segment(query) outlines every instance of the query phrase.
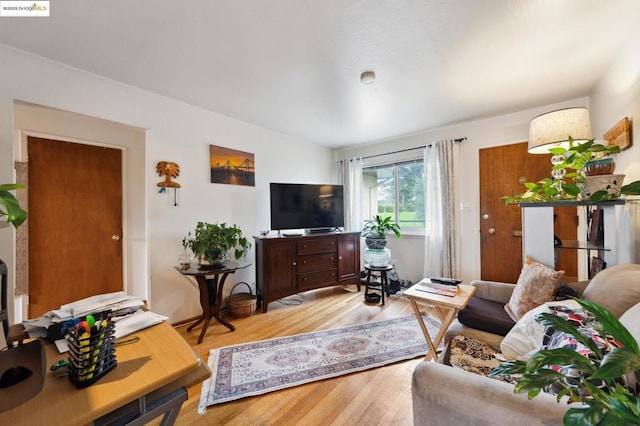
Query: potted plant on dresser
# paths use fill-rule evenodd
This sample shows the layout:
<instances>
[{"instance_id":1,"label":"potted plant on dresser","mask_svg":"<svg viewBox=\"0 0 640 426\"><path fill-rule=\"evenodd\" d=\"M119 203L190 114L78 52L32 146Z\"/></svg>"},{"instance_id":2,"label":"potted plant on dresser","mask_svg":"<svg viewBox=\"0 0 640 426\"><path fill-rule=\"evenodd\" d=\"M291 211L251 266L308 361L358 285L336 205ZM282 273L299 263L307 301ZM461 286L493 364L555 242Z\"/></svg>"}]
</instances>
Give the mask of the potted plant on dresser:
<instances>
[{"instance_id":1,"label":"potted plant on dresser","mask_svg":"<svg viewBox=\"0 0 640 426\"><path fill-rule=\"evenodd\" d=\"M397 223L393 222L391 216L384 216L376 215L373 219L367 221L361 233L365 238L365 242L367 247L364 252L365 261L372 266L380 267L388 265L391 258L391 251L386 247L387 241L386 236L392 232L396 237L401 238L401 228Z\"/></svg>"},{"instance_id":2,"label":"potted plant on dresser","mask_svg":"<svg viewBox=\"0 0 640 426\"><path fill-rule=\"evenodd\" d=\"M226 223L214 224L203 222L198 222L193 233L191 231L182 241L183 247L191 249L195 256L198 263L202 266L217 266L222 264L226 259L232 255L236 260L246 255L252 244L244 237L240 228L235 225L227 225Z\"/></svg>"}]
</instances>

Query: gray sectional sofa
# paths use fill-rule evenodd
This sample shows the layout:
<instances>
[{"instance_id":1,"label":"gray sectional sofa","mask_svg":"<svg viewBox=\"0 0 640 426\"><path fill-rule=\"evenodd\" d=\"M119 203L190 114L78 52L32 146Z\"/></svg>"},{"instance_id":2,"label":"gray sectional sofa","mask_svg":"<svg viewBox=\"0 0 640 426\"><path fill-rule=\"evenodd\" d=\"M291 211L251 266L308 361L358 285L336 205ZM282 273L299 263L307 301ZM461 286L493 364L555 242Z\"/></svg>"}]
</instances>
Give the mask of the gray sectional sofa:
<instances>
[{"instance_id":1,"label":"gray sectional sofa","mask_svg":"<svg viewBox=\"0 0 640 426\"><path fill-rule=\"evenodd\" d=\"M525 395L514 393L513 385L447 365L446 349L437 362L422 362L414 370L412 382L413 416L415 426L428 425L549 425L562 424L562 419L568 407L564 402L558 403L553 395L541 394L530 401ZM634 264L613 266L602 271L589 282L578 283L574 285L581 297L599 304L610 310L640 342L640 265ZM477 287L476 297L502 304L507 303L514 288L513 284L474 280L471 284ZM445 342L449 342L453 335L465 335L498 348L503 340L503 336L473 328L455 321L446 333Z\"/></svg>"}]
</instances>

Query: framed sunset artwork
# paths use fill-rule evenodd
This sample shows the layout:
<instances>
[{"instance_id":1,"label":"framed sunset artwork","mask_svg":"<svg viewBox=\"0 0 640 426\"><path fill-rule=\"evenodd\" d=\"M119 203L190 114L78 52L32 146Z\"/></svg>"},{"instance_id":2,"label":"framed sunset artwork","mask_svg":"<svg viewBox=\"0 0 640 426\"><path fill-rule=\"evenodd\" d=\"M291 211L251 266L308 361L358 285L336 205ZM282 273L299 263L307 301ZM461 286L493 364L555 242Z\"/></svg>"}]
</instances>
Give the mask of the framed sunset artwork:
<instances>
[{"instance_id":1,"label":"framed sunset artwork","mask_svg":"<svg viewBox=\"0 0 640 426\"><path fill-rule=\"evenodd\" d=\"M210 157L211 183L218 183L236 185L255 186L255 171L254 154L228 148L212 145L210 145Z\"/></svg>"}]
</instances>

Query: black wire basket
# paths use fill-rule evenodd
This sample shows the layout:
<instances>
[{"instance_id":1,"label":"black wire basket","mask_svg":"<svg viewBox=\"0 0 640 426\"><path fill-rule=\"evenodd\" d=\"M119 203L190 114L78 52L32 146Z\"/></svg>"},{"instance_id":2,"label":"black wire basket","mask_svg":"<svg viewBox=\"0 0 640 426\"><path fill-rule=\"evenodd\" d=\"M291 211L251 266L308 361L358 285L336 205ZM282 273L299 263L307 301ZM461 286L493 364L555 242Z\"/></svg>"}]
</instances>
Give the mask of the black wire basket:
<instances>
[{"instance_id":1,"label":"black wire basket","mask_svg":"<svg viewBox=\"0 0 640 426\"><path fill-rule=\"evenodd\" d=\"M78 388L84 388L94 383L114 368L117 364L114 345L115 339L115 324L112 320L112 311L106 311L77 319L77 324L67 329L66 337L69 348L69 380Z\"/></svg>"}]
</instances>

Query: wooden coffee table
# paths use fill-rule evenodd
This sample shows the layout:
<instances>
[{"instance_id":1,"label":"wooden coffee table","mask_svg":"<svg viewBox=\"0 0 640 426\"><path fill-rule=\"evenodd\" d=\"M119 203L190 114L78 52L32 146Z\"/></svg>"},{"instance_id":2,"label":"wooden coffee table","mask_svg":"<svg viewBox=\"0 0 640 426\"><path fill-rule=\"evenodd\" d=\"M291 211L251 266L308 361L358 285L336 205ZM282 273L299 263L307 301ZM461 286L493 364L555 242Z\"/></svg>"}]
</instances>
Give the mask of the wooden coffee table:
<instances>
[{"instance_id":1,"label":"wooden coffee table","mask_svg":"<svg viewBox=\"0 0 640 426\"><path fill-rule=\"evenodd\" d=\"M403 293L410 301L419 324L422 330L428 345L429 350L425 358L425 362L431 359L437 360L437 353L436 349L440 343L444 335L456 316L458 311L465 308L476 290L475 286L463 284L459 284L456 296L446 296L427 292L422 285L416 284L403 292ZM435 338L432 341L419 309L418 303L423 304L428 306L426 310L440 319L442 325Z\"/></svg>"}]
</instances>

